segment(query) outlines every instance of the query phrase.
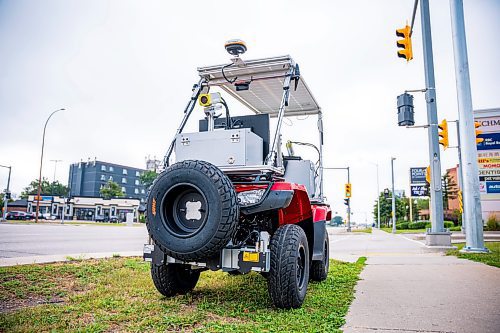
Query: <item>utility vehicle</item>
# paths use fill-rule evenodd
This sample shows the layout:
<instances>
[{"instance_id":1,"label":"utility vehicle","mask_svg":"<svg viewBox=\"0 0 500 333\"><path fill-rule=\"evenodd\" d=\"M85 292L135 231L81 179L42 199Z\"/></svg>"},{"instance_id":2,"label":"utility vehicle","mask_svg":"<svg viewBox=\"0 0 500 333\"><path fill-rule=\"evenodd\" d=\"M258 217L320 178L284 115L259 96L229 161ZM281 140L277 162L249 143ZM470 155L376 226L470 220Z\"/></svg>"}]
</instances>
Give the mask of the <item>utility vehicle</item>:
<instances>
[{"instance_id":1,"label":"utility vehicle","mask_svg":"<svg viewBox=\"0 0 500 333\"><path fill-rule=\"evenodd\" d=\"M230 274L245 274L251 271L259 272L267 279L269 295L274 305L279 308L299 308L304 300L309 280L320 281L327 279L329 264L329 243L325 225L331 218L331 208L324 200L322 157L323 131L321 110L299 71L299 67L290 56L284 56L253 60L244 60L239 56L247 50L245 44L239 40L226 42L226 50L233 56L229 64L198 68L199 82L193 86L192 95L184 111L184 116L164 159L164 170L150 187L147 203L147 226L151 241L144 246L144 259L151 262L151 273L154 284L160 293L166 297L189 292L194 288L203 270L221 270ZM285 117L317 115L317 144L290 141L286 142L287 154L283 155L281 129ZM182 131L198 103L202 108L205 117L199 120L199 132L186 133ZM318 161L313 162L294 155L294 144L306 145L317 149ZM254 115L232 116L222 93L247 107ZM270 118L276 118L272 134ZM175 164L170 163L175 152Z\"/></svg>"}]
</instances>

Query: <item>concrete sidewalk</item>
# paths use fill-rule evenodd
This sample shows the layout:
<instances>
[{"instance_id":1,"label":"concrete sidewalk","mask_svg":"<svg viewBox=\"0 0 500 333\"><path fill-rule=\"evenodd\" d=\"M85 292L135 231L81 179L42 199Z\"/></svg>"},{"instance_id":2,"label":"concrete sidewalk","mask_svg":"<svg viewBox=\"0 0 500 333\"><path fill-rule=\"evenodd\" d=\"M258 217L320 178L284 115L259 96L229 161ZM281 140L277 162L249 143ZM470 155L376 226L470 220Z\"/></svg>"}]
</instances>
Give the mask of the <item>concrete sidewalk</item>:
<instances>
[{"instance_id":1,"label":"concrete sidewalk","mask_svg":"<svg viewBox=\"0 0 500 333\"><path fill-rule=\"evenodd\" d=\"M331 256L340 259L352 259L361 256L367 256L367 265L363 271L356 289L355 299L347 316L343 332L393 332L500 332L500 269L482 264L437 253L427 253L424 245L417 241L408 239L401 235L394 235L373 229L373 234L332 234L331 239Z\"/></svg>"}]
</instances>

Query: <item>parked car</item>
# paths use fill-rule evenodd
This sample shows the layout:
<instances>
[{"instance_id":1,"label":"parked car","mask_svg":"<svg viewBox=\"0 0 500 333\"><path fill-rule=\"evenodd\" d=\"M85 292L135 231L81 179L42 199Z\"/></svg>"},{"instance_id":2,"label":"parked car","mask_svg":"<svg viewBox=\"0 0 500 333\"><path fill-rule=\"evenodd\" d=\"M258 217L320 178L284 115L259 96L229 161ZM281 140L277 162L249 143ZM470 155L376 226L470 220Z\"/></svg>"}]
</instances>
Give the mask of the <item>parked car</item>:
<instances>
[{"instance_id":1,"label":"parked car","mask_svg":"<svg viewBox=\"0 0 500 333\"><path fill-rule=\"evenodd\" d=\"M118 223L120 222L118 217L116 216L110 216L109 218L109 222L114 223Z\"/></svg>"},{"instance_id":2,"label":"parked car","mask_svg":"<svg viewBox=\"0 0 500 333\"><path fill-rule=\"evenodd\" d=\"M11 211L7 213L6 218L8 220L26 220L27 218L27 213L22 211Z\"/></svg>"},{"instance_id":3,"label":"parked car","mask_svg":"<svg viewBox=\"0 0 500 333\"><path fill-rule=\"evenodd\" d=\"M26 218L24 219L29 220L34 220L35 218L35 214L33 213L27 212L26 214Z\"/></svg>"}]
</instances>

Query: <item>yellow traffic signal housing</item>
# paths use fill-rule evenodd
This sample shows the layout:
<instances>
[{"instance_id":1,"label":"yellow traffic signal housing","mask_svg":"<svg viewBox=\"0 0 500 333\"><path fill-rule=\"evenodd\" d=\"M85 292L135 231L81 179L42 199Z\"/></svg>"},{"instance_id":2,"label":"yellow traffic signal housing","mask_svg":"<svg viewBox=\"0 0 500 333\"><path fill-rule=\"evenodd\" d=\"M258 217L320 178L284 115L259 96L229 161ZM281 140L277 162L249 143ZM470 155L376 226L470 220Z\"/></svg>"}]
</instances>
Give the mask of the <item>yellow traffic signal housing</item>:
<instances>
[{"instance_id":1,"label":"yellow traffic signal housing","mask_svg":"<svg viewBox=\"0 0 500 333\"><path fill-rule=\"evenodd\" d=\"M479 135L483 133L483 131L477 129L477 128L481 126L481 123L476 121L475 123L474 121L474 125L476 129L476 131L475 129L476 144L478 144L484 141L484 138L478 138L478 134Z\"/></svg>"},{"instance_id":2,"label":"yellow traffic signal housing","mask_svg":"<svg viewBox=\"0 0 500 333\"><path fill-rule=\"evenodd\" d=\"M351 196L351 183L347 183L346 185L345 183L345 196L346 198L350 198Z\"/></svg>"},{"instance_id":3,"label":"yellow traffic signal housing","mask_svg":"<svg viewBox=\"0 0 500 333\"><path fill-rule=\"evenodd\" d=\"M431 181L431 170L429 165L426 169L426 173L425 175L427 183L429 183L430 185Z\"/></svg>"},{"instance_id":4,"label":"yellow traffic signal housing","mask_svg":"<svg viewBox=\"0 0 500 333\"><path fill-rule=\"evenodd\" d=\"M399 29L396 30L396 34L398 37L402 37L404 39L397 40L397 46L403 49L398 51L398 57L403 58L404 58L408 61L412 60L413 58L411 36L411 27L407 25L403 28Z\"/></svg>"},{"instance_id":5,"label":"yellow traffic signal housing","mask_svg":"<svg viewBox=\"0 0 500 333\"><path fill-rule=\"evenodd\" d=\"M459 189L458 193L459 209L460 213L463 213L463 204L462 191L460 190Z\"/></svg>"},{"instance_id":6,"label":"yellow traffic signal housing","mask_svg":"<svg viewBox=\"0 0 500 333\"><path fill-rule=\"evenodd\" d=\"M443 120L438 126L440 130L440 132L438 133L441 138L439 141L439 144L443 145L444 149L447 149L449 145L448 130L448 125L446 119L443 119Z\"/></svg>"}]
</instances>

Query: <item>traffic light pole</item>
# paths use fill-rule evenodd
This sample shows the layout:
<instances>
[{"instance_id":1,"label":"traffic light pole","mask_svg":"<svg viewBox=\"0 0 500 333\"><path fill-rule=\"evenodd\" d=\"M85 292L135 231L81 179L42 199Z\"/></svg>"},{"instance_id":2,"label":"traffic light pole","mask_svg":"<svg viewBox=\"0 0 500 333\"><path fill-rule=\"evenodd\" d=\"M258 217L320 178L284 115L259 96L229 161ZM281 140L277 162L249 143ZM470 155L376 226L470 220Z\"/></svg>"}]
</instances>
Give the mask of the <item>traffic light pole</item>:
<instances>
[{"instance_id":1,"label":"traffic light pole","mask_svg":"<svg viewBox=\"0 0 500 333\"><path fill-rule=\"evenodd\" d=\"M429 0L421 0L420 4L422 29L423 49L426 89L425 95L427 107L427 118L428 122L431 126L428 127L429 155L431 171L431 183L430 189L431 195L430 206L431 230L427 232L426 239L426 245L431 246L451 246L451 235L444 230L442 193L441 178L441 169L439 145L438 125L434 70L429 5Z\"/></svg>"},{"instance_id":2,"label":"traffic light pole","mask_svg":"<svg viewBox=\"0 0 500 333\"><path fill-rule=\"evenodd\" d=\"M323 170L347 170L347 183L350 184L350 167L324 167ZM348 198L347 213L347 232L351 232L351 227L350 220L351 210L350 199L352 198Z\"/></svg>"},{"instance_id":3,"label":"traffic light pole","mask_svg":"<svg viewBox=\"0 0 500 333\"><path fill-rule=\"evenodd\" d=\"M6 221L7 210L8 206L8 194L10 191L9 192L11 173L11 166L6 166L0 165L0 167L8 168L9 169L7 185L4 197L4 203L3 216L3 220Z\"/></svg>"},{"instance_id":4,"label":"traffic light pole","mask_svg":"<svg viewBox=\"0 0 500 333\"><path fill-rule=\"evenodd\" d=\"M397 158L391 157L391 167L392 187L392 209L391 213L392 225L392 233L395 234L396 232L396 214L395 195L394 175L394 160Z\"/></svg>"},{"instance_id":5,"label":"traffic light pole","mask_svg":"<svg viewBox=\"0 0 500 333\"><path fill-rule=\"evenodd\" d=\"M450 6L452 31L458 104L459 120L459 132L461 156L463 161L460 165L463 181L463 213L464 218L461 224L466 224L466 245L462 251L467 252L488 252L484 245L483 228L480 197L476 139L472 105L471 92L465 31L464 21L463 4L463 0L450 0Z\"/></svg>"}]
</instances>

